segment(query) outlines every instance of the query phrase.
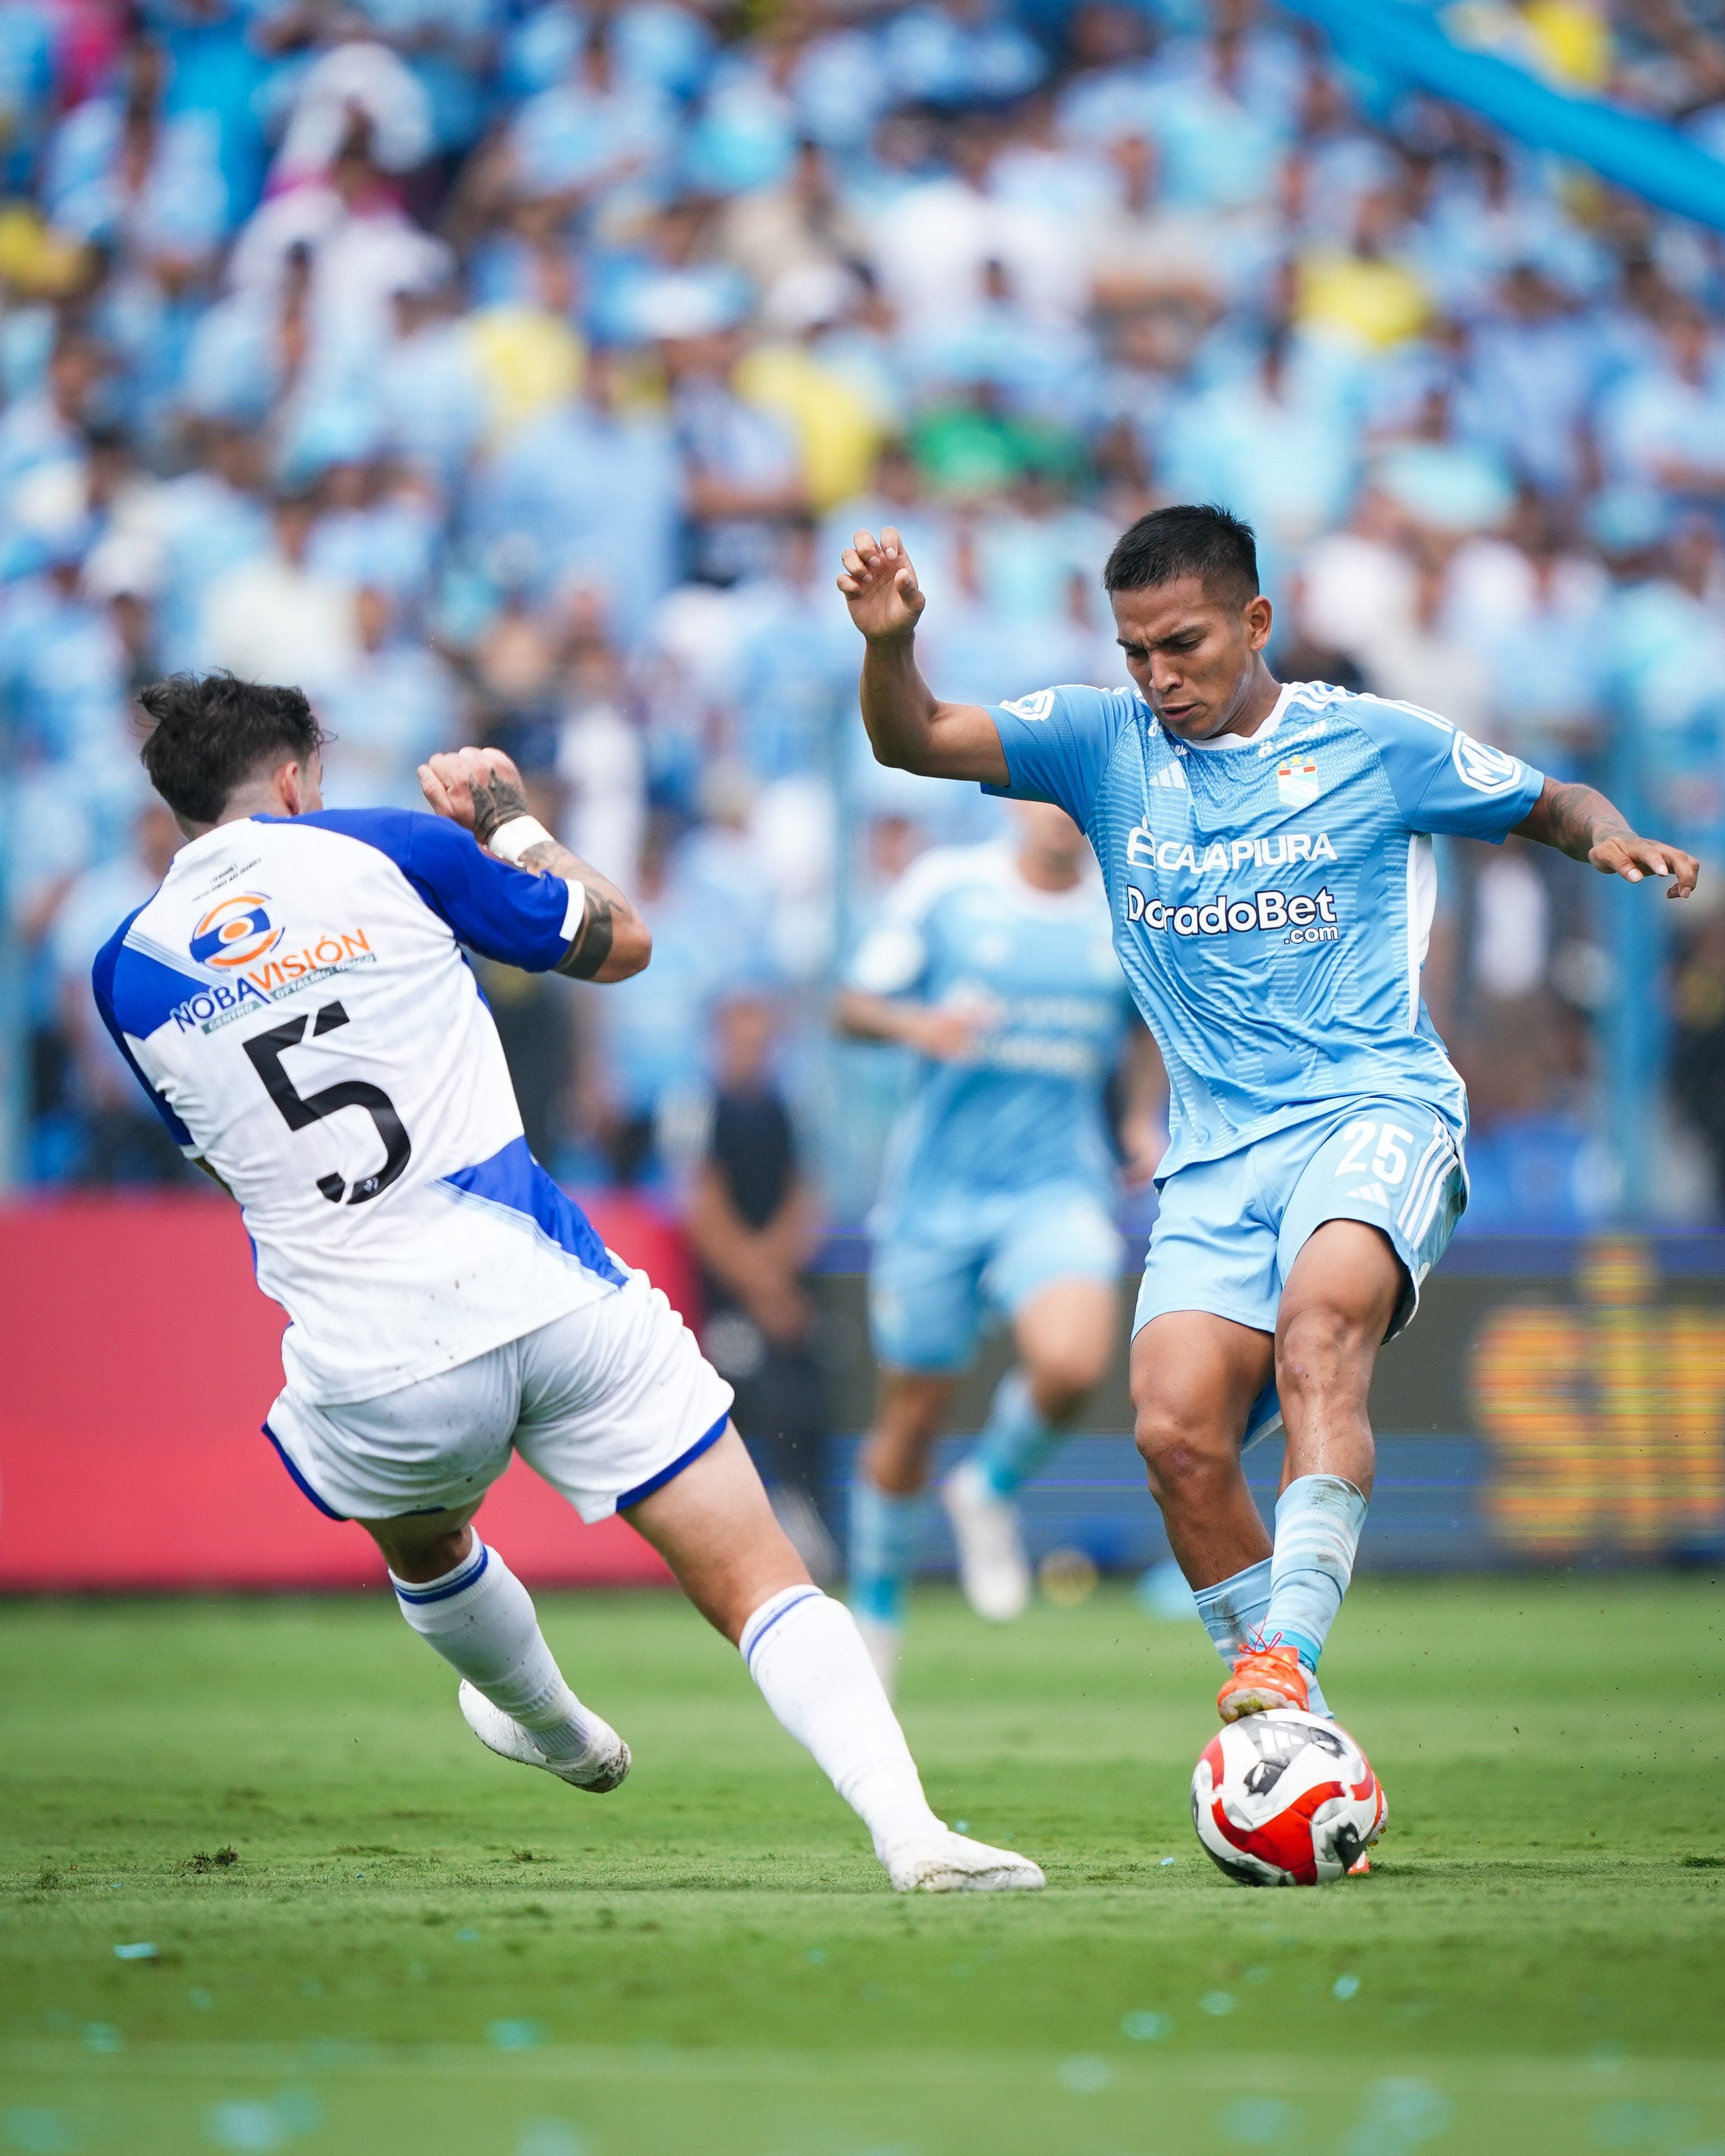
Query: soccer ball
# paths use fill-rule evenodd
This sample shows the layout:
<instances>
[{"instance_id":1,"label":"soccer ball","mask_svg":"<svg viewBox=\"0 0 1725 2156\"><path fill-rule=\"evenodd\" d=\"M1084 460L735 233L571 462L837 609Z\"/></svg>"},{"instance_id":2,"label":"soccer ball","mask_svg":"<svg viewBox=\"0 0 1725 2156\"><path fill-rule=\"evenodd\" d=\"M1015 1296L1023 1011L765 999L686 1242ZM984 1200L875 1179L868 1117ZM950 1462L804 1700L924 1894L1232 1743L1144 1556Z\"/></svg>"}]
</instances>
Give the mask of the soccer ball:
<instances>
[{"instance_id":1,"label":"soccer ball","mask_svg":"<svg viewBox=\"0 0 1725 2156\"><path fill-rule=\"evenodd\" d=\"M1219 1868L1240 1884L1316 1886L1340 1879L1379 1835L1387 1820L1387 1802L1373 1768L1353 1738L1332 1722L1304 1712L1288 1709L1249 1714L1224 1727L1208 1745L1194 1768L1191 1793L1194 1824L1201 1844Z\"/></svg>"}]
</instances>

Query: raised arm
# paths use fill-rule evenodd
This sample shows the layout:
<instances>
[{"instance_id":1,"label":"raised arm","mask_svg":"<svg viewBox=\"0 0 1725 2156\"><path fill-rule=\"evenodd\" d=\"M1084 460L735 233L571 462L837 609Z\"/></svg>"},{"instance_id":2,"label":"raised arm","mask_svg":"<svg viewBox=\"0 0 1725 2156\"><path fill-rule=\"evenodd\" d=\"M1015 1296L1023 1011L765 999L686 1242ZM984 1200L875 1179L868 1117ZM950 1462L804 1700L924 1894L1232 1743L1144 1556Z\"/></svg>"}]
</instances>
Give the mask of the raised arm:
<instances>
[{"instance_id":1,"label":"raised arm","mask_svg":"<svg viewBox=\"0 0 1725 2156\"><path fill-rule=\"evenodd\" d=\"M644 970L651 955L651 937L646 925L619 889L556 840L532 817L519 773L511 759L498 750L469 747L434 756L418 771L423 793L435 812L471 831L480 844L531 874L554 875L582 890L585 898L580 926L557 971L570 977L605 983L620 981ZM524 823L528 828L511 835L505 827ZM500 831L505 834L503 848L491 848Z\"/></svg>"},{"instance_id":2,"label":"raised arm","mask_svg":"<svg viewBox=\"0 0 1725 2156\"><path fill-rule=\"evenodd\" d=\"M1515 834L1548 844L1574 859L1587 862L1604 875L1616 875L1634 884L1649 875L1673 877L1666 894L1669 899L1686 898L1696 886L1700 865L1695 857L1668 843L1637 836L1609 800L1596 790L1580 783L1560 783L1547 776L1540 795L1528 815L1514 828Z\"/></svg>"},{"instance_id":3,"label":"raised arm","mask_svg":"<svg viewBox=\"0 0 1725 2156\"><path fill-rule=\"evenodd\" d=\"M880 763L925 775L1005 785L1010 774L994 723L981 706L945 703L936 698L920 673L914 654L915 628L927 603L898 531L888 526L879 537L860 530L845 554L838 584L865 645L860 687L860 709L875 757Z\"/></svg>"}]
</instances>

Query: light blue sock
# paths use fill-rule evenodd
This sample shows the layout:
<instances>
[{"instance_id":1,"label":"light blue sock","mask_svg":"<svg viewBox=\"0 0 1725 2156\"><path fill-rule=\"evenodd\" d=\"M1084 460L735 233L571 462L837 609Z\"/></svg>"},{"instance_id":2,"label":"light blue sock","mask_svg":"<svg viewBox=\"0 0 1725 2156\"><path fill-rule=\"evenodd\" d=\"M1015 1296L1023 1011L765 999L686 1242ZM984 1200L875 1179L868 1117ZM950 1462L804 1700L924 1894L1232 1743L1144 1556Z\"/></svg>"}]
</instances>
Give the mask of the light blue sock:
<instances>
[{"instance_id":1,"label":"light blue sock","mask_svg":"<svg viewBox=\"0 0 1725 2156\"><path fill-rule=\"evenodd\" d=\"M1224 1663L1231 1669L1235 1657L1247 1641L1263 1636L1271 1604L1273 1558L1266 1558L1209 1588L1194 1591L1194 1599L1201 1619ZM1314 1673L1307 1671L1311 1712L1333 1720Z\"/></svg>"},{"instance_id":2,"label":"light blue sock","mask_svg":"<svg viewBox=\"0 0 1725 2156\"><path fill-rule=\"evenodd\" d=\"M1263 1622L1266 1636L1294 1646L1307 1673L1315 1671L1328 1632L1349 1584L1355 1554L1367 1512L1367 1501L1352 1483L1332 1475L1300 1476L1288 1485L1277 1502L1269 1609Z\"/></svg>"},{"instance_id":3,"label":"light blue sock","mask_svg":"<svg viewBox=\"0 0 1725 2156\"><path fill-rule=\"evenodd\" d=\"M988 1419L967 1461L978 1468L995 1496L1009 1498L1034 1474L1059 1442L1060 1435L1036 1407L1029 1383L1020 1369L1009 1370L994 1392Z\"/></svg>"},{"instance_id":4,"label":"light blue sock","mask_svg":"<svg viewBox=\"0 0 1725 2156\"><path fill-rule=\"evenodd\" d=\"M859 1474L850 1486L849 1587L850 1605L855 1614L876 1622L901 1625L905 1621L908 1584L914 1566L921 1525L922 1497L887 1494Z\"/></svg>"},{"instance_id":5,"label":"light blue sock","mask_svg":"<svg viewBox=\"0 0 1725 2156\"><path fill-rule=\"evenodd\" d=\"M1230 1667L1245 1644L1260 1632L1271 1604L1272 1559L1266 1558L1215 1584L1194 1591L1194 1599L1204 1625L1223 1661Z\"/></svg>"}]
</instances>

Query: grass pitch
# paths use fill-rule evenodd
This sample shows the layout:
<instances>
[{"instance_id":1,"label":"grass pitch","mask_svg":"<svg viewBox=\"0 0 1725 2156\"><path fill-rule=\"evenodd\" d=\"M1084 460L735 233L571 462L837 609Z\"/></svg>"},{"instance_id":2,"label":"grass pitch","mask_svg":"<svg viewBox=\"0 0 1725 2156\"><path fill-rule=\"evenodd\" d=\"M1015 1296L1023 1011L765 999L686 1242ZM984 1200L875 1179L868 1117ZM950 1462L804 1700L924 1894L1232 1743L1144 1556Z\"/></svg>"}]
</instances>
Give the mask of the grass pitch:
<instances>
[{"instance_id":1,"label":"grass pitch","mask_svg":"<svg viewBox=\"0 0 1725 2156\"><path fill-rule=\"evenodd\" d=\"M485 1754L455 1714L453 1678L396 1619L386 1599L25 1605L0 1609L0 2148L38 2153L300 2149L308 2156L1184 2156L1258 2148L1337 2156L1620 2148L1656 2156L1717 2156L1725 2145L1725 1656L1717 1582L1609 1580L1361 1584L1339 1623L1325 1683L1386 1782L1393 1817L1373 1877L1317 1892L1250 1892L1227 1883L1197 1849L1186 1810L1189 1770L1213 1724L1214 1656L1198 1627L1154 1622L1117 1591L993 1632L940 1592L919 1595L901 1704L937 1810L1043 1861L1050 1886L1042 1897L892 1897L849 1814L767 1713L734 1655L670 1596L543 1598L547 1628L577 1687L629 1736L637 1767L616 1795L593 1799Z\"/></svg>"}]
</instances>

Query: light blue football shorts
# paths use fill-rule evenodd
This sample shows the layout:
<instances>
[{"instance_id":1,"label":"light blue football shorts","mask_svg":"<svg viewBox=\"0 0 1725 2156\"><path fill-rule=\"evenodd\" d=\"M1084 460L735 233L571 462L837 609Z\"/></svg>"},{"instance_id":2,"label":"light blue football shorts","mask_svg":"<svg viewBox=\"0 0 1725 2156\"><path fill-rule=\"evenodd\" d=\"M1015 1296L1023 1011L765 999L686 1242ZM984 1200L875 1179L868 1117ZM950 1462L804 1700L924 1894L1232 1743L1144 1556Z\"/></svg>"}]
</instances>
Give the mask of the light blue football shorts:
<instances>
[{"instance_id":1,"label":"light blue football shorts","mask_svg":"<svg viewBox=\"0 0 1725 2156\"><path fill-rule=\"evenodd\" d=\"M1273 1334L1283 1287L1306 1241L1326 1221L1342 1219L1368 1222L1388 1236L1405 1270L1408 1285L1386 1337L1402 1332L1415 1315L1420 1284L1445 1249L1467 1198L1466 1173L1455 1129L1427 1105L1362 1097L1339 1103L1224 1158L1179 1168L1163 1185L1134 1318L1135 1333L1154 1317L1197 1309Z\"/></svg>"},{"instance_id":2,"label":"light blue football shorts","mask_svg":"<svg viewBox=\"0 0 1725 2156\"><path fill-rule=\"evenodd\" d=\"M932 1374L963 1370L973 1355L983 1327L996 1312L1011 1316L1054 1282L1078 1277L1111 1284L1120 1276L1123 1240L1092 1187L1062 1183L1012 1194L976 1194L947 1201L913 1222L895 1224L875 1242L870 1285L870 1327L876 1358L893 1368Z\"/></svg>"}]
</instances>

